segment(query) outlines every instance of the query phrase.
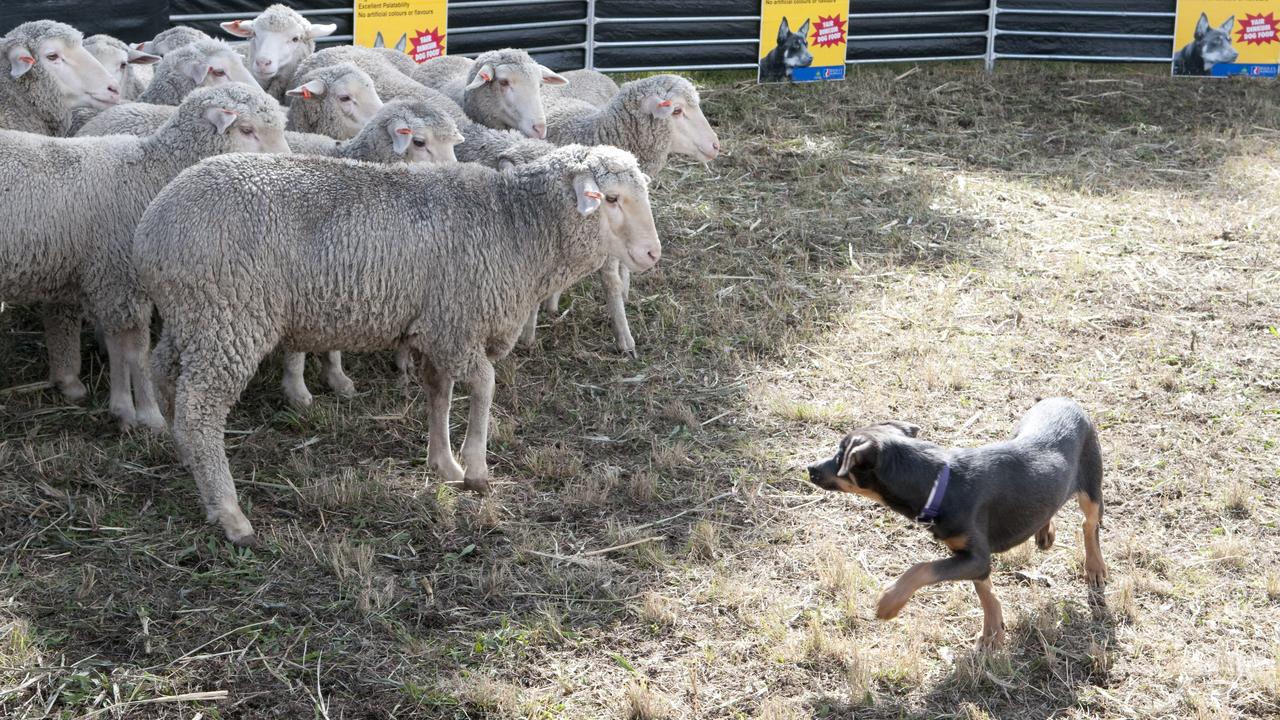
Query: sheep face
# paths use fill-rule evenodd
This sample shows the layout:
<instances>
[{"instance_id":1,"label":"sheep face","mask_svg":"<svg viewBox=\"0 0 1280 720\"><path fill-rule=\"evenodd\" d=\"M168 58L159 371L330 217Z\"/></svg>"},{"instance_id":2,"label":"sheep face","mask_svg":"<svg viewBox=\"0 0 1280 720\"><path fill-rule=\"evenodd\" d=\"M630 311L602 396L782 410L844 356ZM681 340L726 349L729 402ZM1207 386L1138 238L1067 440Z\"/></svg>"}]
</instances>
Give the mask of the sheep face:
<instances>
[{"instance_id":1,"label":"sheep face","mask_svg":"<svg viewBox=\"0 0 1280 720\"><path fill-rule=\"evenodd\" d=\"M11 77L17 79L34 71L52 80L57 87L65 108L69 110L82 107L101 109L117 104L120 100L119 85L115 83L99 61L85 49L80 34L58 23L47 23L52 29L48 32L27 34L36 36L30 39L21 35L7 39L2 44L9 60ZM18 34L21 26L12 33Z\"/></svg>"},{"instance_id":2,"label":"sheep face","mask_svg":"<svg viewBox=\"0 0 1280 720\"><path fill-rule=\"evenodd\" d=\"M336 25L311 23L296 12L282 5L272 5L255 19L225 22L220 25L224 30L235 36L249 39L249 65L258 82L264 86L279 73L289 77L300 62L314 52L315 38L330 35L336 30Z\"/></svg>"},{"instance_id":3,"label":"sheep face","mask_svg":"<svg viewBox=\"0 0 1280 720\"><path fill-rule=\"evenodd\" d=\"M662 96L657 95L646 98L645 107L657 120L669 123L671 130L671 151L706 162L714 160L720 152L720 143L717 135L701 109L697 92L691 86Z\"/></svg>"},{"instance_id":4,"label":"sheep face","mask_svg":"<svg viewBox=\"0 0 1280 720\"><path fill-rule=\"evenodd\" d=\"M222 138L220 152L283 153L291 152L284 135L285 118L277 102L265 94L256 85L238 84L222 88L197 90L190 95L179 109L179 115L197 114L210 125L215 136Z\"/></svg>"},{"instance_id":5,"label":"sheep face","mask_svg":"<svg viewBox=\"0 0 1280 720\"><path fill-rule=\"evenodd\" d=\"M198 87L216 87L235 82L256 85L257 83L247 70L239 56L229 48L201 56L197 54L183 69Z\"/></svg>"},{"instance_id":6,"label":"sheep face","mask_svg":"<svg viewBox=\"0 0 1280 720\"><path fill-rule=\"evenodd\" d=\"M321 112L339 121L333 135L337 139L348 139L353 137L383 108L383 102L378 95L371 79L367 74L353 67L351 71L343 74L332 80L314 79L285 93L290 97L301 98L301 102L322 104Z\"/></svg>"},{"instance_id":7,"label":"sheep face","mask_svg":"<svg viewBox=\"0 0 1280 720\"><path fill-rule=\"evenodd\" d=\"M186 26L176 26L160 33L153 39L139 44L135 47L140 51L162 57L171 52L187 45L210 38L202 32Z\"/></svg>"},{"instance_id":8,"label":"sheep face","mask_svg":"<svg viewBox=\"0 0 1280 720\"><path fill-rule=\"evenodd\" d=\"M583 215L598 214L604 252L634 272L643 272L653 267L661 257L661 246L647 192L648 179L640 170L634 158L629 154L610 148L596 147L588 156L585 164L588 170L575 172L572 181L578 204L578 212Z\"/></svg>"},{"instance_id":9,"label":"sheep face","mask_svg":"<svg viewBox=\"0 0 1280 720\"><path fill-rule=\"evenodd\" d=\"M442 113L434 111L428 114L391 118L384 127L391 139L393 151L402 157L405 163L431 163L444 164L458 162L453 147L464 140L453 121Z\"/></svg>"},{"instance_id":10,"label":"sheep face","mask_svg":"<svg viewBox=\"0 0 1280 720\"><path fill-rule=\"evenodd\" d=\"M465 89L468 96L474 95L478 96L475 101L490 109L505 127L518 130L528 137L542 139L546 138L546 119L542 101L541 88L542 84L561 85L567 84L567 80L549 69L536 63L525 63L481 64L472 70L474 74Z\"/></svg>"},{"instance_id":11,"label":"sheep face","mask_svg":"<svg viewBox=\"0 0 1280 720\"><path fill-rule=\"evenodd\" d=\"M84 45L87 51L104 67L111 79L112 84L120 90L123 95L129 95L130 65L148 65L158 62L161 58L157 55L147 53L106 36L94 36L85 40Z\"/></svg>"}]
</instances>

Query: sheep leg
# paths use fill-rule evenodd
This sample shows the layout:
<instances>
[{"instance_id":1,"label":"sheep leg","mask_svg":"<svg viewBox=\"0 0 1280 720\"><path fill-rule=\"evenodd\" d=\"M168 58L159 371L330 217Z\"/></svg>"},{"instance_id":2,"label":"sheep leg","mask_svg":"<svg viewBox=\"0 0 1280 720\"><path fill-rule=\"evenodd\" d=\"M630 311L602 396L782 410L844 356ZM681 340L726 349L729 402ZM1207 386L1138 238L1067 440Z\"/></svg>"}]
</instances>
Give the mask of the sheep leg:
<instances>
[{"instance_id":1,"label":"sheep leg","mask_svg":"<svg viewBox=\"0 0 1280 720\"><path fill-rule=\"evenodd\" d=\"M306 385L304 377L305 363L305 353L299 352L286 352L283 361L282 389L291 405L298 408L311 406L313 398Z\"/></svg>"},{"instance_id":2,"label":"sheep leg","mask_svg":"<svg viewBox=\"0 0 1280 720\"><path fill-rule=\"evenodd\" d=\"M324 357L324 375L327 383L332 390L341 397L350 398L355 396L356 390L353 381L345 374L342 364L342 355L340 351L329 351Z\"/></svg>"},{"instance_id":3,"label":"sheep leg","mask_svg":"<svg viewBox=\"0 0 1280 720\"><path fill-rule=\"evenodd\" d=\"M67 401L75 403L87 396L87 389L79 378L81 370L80 343L81 312L79 305L45 305L42 318L45 331L50 381L63 395Z\"/></svg>"},{"instance_id":4,"label":"sheep leg","mask_svg":"<svg viewBox=\"0 0 1280 720\"><path fill-rule=\"evenodd\" d=\"M121 333L121 344L132 385L136 422L155 432L162 433L166 430L166 423L159 409L149 355L149 329L142 327Z\"/></svg>"},{"instance_id":5,"label":"sheep leg","mask_svg":"<svg viewBox=\"0 0 1280 720\"><path fill-rule=\"evenodd\" d=\"M397 370L397 384L402 388L408 387L409 383L409 376L414 368L414 362L410 349L407 344L402 344L397 349L395 356L395 362Z\"/></svg>"},{"instance_id":6,"label":"sheep leg","mask_svg":"<svg viewBox=\"0 0 1280 720\"><path fill-rule=\"evenodd\" d=\"M110 391L109 410L118 420L122 431L128 431L134 427L136 420L128 365L126 360L124 346L125 342L124 333L106 333L104 338L109 360Z\"/></svg>"},{"instance_id":7,"label":"sheep leg","mask_svg":"<svg viewBox=\"0 0 1280 720\"><path fill-rule=\"evenodd\" d=\"M624 266L620 266L619 273L622 283L622 294L624 300L629 300L630 285L631 277L631 271Z\"/></svg>"},{"instance_id":8,"label":"sheep leg","mask_svg":"<svg viewBox=\"0 0 1280 720\"><path fill-rule=\"evenodd\" d=\"M539 309L536 304L530 312L519 338L519 344L523 347L531 347L535 339L537 322L539 313Z\"/></svg>"},{"instance_id":9,"label":"sheep leg","mask_svg":"<svg viewBox=\"0 0 1280 720\"><path fill-rule=\"evenodd\" d=\"M428 442L428 464L443 476L447 483L465 483L465 473L452 454L449 430L449 414L454 381L428 365L424 359L421 372L424 386L428 389L429 397Z\"/></svg>"},{"instance_id":10,"label":"sheep leg","mask_svg":"<svg viewBox=\"0 0 1280 720\"><path fill-rule=\"evenodd\" d=\"M253 547L258 543L252 526L244 515L236 499L236 491L226 456L224 438L226 416L258 363L254 362L246 363L247 373L240 367L183 367L176 389L173 424L173 436L185 463L191 469L209 522L219 522L228 540L239 547Z\"/></svg>"},{"instance_id":11,"label":"sheep leg","mask_svg":"<svg viewBox=\"0 0 1280 720\"><path fill-rule=\"evenodd\" d=\"M621 353L630 357L637 357L635 342L630 330L625 307L624 292L624 283L620 274L620 263L615 259L610 258L601 268L601 278L606 297L606 302L611 319L616 342Z\"/></svg>"},{"instance_id":12,"label":"sheep leg","mask_svg":"<svg viewBox=\"0 0 1280 720\"><path fill-rule=\"evenodd\" d=\"M464 488L480 493L485 493L489 490L487 458L487 446L488 428L495 384L495 375L492 363L485 359L476 369L469 382L471 392L468 425L461 451L462 458L466 468L464 480Z\"/></svg>"},{"instance_id":13,"label":"sheep leg","mask_svg":"<svg viewBox=\"0 0 1280 720\"><path fill-rule=\"evenodd\" d=\"M179 361L179 355L174 344L173 336L167 332L163 332L152 354L151 360L152 376L155 382L154 386L158 403L163 409L163 415L170 418L174 417L174 397L176 383L180 368Z\"/></svg>"},{"instance_id":14,"label":"sheep leg","mask_svg":"<svg viewBox=\"0 0 1280 720\"><path fill-rule=\"evenodd\" d=\"M543 307L546 312L550 313L554 313L558 312L560 302L561 294L560 292L556 292L543 300Z\"/></svg>"}]
</instances>

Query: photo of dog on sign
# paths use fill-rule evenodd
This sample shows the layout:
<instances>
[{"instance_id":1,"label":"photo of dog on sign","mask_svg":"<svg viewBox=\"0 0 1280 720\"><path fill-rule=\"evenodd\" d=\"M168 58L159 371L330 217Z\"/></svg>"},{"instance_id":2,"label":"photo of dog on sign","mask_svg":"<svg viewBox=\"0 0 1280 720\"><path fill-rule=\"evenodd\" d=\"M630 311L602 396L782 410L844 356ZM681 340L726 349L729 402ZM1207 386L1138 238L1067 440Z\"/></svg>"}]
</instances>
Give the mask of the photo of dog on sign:
<instances>
[{"instance_id":1,"label":"photo of dog on sign","mask_svg":"<svg viewBox=\"0 0 1280 720\"><path fill-rule=\"evenodd\" d=\"M1171 72L1175 76L1198 77L1225 77L1238 75L1269 78L1276 77L1280 56L1280 5L1277 0L1180 0L1176 17Z\"/></svg>"},{"instance_id":2,"label":"photo of dog on sign","mask_svg":"<svg viewBox=\"0 0 1280 720\"><path fill-rule=\"evenodd\" d=\"M846 49L847 3L830 2L826 0L815 2L786 2L782 0L763 0L760 31L759 83L794 83L844 79ZM803 22L795 23L798 18L803 18Z\"/></svg>"}]
</instances>

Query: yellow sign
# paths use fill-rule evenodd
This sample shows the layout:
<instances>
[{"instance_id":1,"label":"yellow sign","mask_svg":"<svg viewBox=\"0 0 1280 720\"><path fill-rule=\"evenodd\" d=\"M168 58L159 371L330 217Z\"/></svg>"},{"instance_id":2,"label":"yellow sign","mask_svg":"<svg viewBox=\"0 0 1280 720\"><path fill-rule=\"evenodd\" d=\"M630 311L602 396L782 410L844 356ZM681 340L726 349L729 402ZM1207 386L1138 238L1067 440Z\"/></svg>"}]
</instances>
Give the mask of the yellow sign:
<instances>
[{"instance_id":1,"label":"yellow sign","mask_svg":"<svg viewBox=\"0 0 1280 720\"><path fill-rule=\"evenodd\" d=\"M446 0L355 0L354 15L354 44L369 47L388 47L404 52L418 63L446 54L447 6Z\"/></svg>"},{"instance_id":2,"label":"yellow sign","mask_svg":"<svg viewBox=\"0 0 1280 720\"><path fill-rule=\"evenodd\" d=\"M1175 25L1173 74L1179 76L1220 76L1240 75L1275 78L1280 60L1280 0L1179 0Z\"/></svg>"},{"instance_id":3,"label":"yellow sign","mask_svg":"<svg viewBox=\"0 0 1280 720\"><path fill-rule=\"evenodd\" d=\"M759 82L804 82L844 79L845 71L849 1L845 0L762 0L759 57Z\"/></svg>"}]
</instances>

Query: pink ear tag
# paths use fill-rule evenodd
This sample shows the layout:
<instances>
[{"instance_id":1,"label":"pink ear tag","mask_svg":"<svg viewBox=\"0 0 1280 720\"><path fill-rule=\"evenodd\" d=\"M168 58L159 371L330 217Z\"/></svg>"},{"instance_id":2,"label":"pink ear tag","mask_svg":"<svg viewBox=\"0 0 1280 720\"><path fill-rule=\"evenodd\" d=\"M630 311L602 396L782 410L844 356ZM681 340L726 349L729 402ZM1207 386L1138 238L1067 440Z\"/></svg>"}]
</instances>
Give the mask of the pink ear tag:
<instances>
[{"instance_id":1,"label":"pink ear tag","mask_svg":"<svg viewBox=\"0 0 1280 720\"><path fill-rule=\"evenodd\" d=\"M304 99L308 100L312 99L313 96L310 90L304 85L302 88L302 95Z\"/></svg>"},{"instance_id":2,"label":"pink ear tag","mask_svg":"<svg viewBox=\"0 0 1280 720\"><path fill-rule=\"evenodd\" d=\"M35 58L29 55L23 55L18 57L19 61L20 61L30 65L34 65L36 61Z\"/></svg>"},{"instance_id":3,"label":"pink ear tag","mask_svg":"<svg viewBox=\"0 0 1280 720\"><path fill-rule=\"evenodd\" d=\"M673 104L673 100L667 99L669 100L664 100L658 103L658 107L668 107Z\"/></svg>"},{"instance_id":4,"label":"pink ear tag","mask_svg":"<svg viewBox=\"0 0 1280 720\"><path fill-rule=\"evenodd\" d=\"M489 74L484 72L480 72L479 74L482 79L486 82L491 82L492 78Z\"/></svg>"},{"instance_id":5,"label":"pink ear tag","mask_svg":"<svg viewBox=\"0 0 1280 720\"><path fill-rule=\"evenodd\" d=\"M603 198L603 194L598 191L586 190L588 191L584 191L584 195L590 198L598 200Z\"/></svg>"},{"instance_id":6,"label":"pink ear tag","mask_svg":"<svg viewBox=\"0 0 1280 720\"><path fill-rule=\"evenodd\" d=\"M413 131L409 128L399 128L395 131L401 135L411 135Z\"/></svg>"}]
</instances>

